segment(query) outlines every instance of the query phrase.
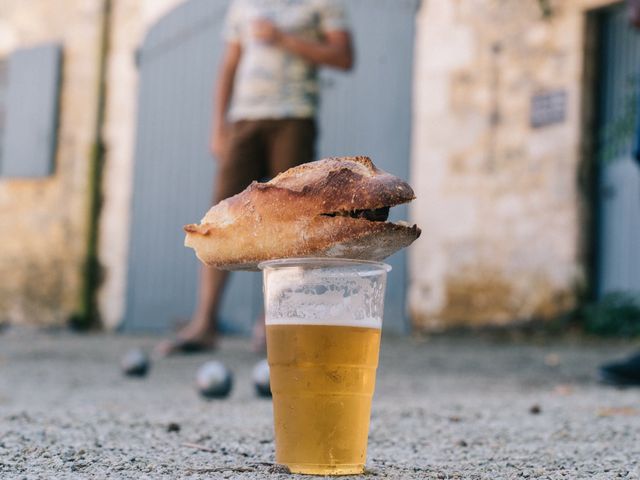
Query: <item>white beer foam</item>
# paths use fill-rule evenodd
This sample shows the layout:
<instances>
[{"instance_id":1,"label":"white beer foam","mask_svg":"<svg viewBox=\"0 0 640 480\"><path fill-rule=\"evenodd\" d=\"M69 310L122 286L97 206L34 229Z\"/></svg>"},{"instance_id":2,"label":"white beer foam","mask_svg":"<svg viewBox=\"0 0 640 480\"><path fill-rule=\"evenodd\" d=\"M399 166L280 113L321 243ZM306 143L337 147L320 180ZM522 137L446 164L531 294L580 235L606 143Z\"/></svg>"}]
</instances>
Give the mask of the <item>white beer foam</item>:
<instances>
[{"instance_id":1,"label":"white beer foam","mask_svg":"<svg viewBox=\"0 0 640 480\"><path fill-rule=\"evenodd\" d=\"M346 326L369 328L381 328L383 312L385 284L385 275L357 275L336 269L331 270L294 268L268 271L264 292L265 296L266 325L313 325Z\"/></svg>"},{"instance_id":2,"label":"white beer foam","mask_svg":"<svg viewBox=\"0 0 640 480\"><path fill-rule=\"evenodd\" d=\"M382 319L378 318L379 319L370 318L361 320L347 319L340 320L336 319L327 320L315 319L285 318L270 318L267 314L265 321L266 325L302 325L325 326L357 327L364 328L381 329L382 323Z\"/></svg>"}]
</instances>

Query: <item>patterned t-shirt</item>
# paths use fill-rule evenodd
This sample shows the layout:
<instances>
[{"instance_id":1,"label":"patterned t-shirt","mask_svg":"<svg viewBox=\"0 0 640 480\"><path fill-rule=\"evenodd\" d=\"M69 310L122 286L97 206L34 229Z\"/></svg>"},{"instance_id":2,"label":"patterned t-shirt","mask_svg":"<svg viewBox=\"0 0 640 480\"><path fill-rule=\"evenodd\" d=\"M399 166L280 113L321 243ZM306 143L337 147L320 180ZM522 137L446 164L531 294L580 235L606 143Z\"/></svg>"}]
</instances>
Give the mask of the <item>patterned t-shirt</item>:
<instances>
[{"instance_id":1,"label":"patterned t-shirt","mask_svg":"<svg viewBox=\"0 0 640 480\"><path fill-rule=\"evenodd\" d=\"M236 73L229 115L231 121L255 119L284 118L309 118L315 115L318 102L318 83L316 66L299 57L277 47L264 44L253 37L251 29L254 21L260 18L270 20L281 30L311 40L318 40L324 32L348 29L344 8L340 0L233 0L228 10L224 31L224 39L229 42L240 42L243 52Z\"/></svg>"}]
</instances>

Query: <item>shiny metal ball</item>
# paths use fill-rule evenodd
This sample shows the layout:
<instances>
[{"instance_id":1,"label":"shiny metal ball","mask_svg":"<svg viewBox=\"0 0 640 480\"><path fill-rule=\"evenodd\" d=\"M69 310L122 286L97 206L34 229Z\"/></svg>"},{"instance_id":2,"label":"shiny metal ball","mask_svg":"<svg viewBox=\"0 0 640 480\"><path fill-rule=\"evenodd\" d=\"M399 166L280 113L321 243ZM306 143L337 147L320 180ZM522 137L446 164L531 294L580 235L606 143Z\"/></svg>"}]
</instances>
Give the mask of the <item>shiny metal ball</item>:
<instances>
[{"instance_id":1,"label":"shiny metal ball","mask_svg":"<svg viewBox=\"0 0 640 480\"><path fill-rule=\"evenodd\" d=\"M252 378L256 392L258 396L265 397L271 397L270 380L270 371L268 361L265 359L256 364L253 369Z\"/></svg>"},{"instance_id":2,"label":"shiny metal ball","mask_svg":"<svg viewBox=\"0 0 640 480\"><path fill-rule=\"evenodd\" d=\"M231 391L233 382L233 377L231 371L222 363L218 361L208 361L199 368L196 377L196 385L199 392L206 399L221 398L228 396Z\"/></svg>"},{"instance_id":3,"label":"shiny metal ball","mask_svg":"<svg viewBox=\"0 0 640 480\"><path fill-rule=\"evenodd\" d=\"M141 377L146 376L150 368L150 360L147 354L141 349L134 349L127 352L121 359L121 368L123 373L128 376L132 376Z\"/></svg>"}]
</instances>

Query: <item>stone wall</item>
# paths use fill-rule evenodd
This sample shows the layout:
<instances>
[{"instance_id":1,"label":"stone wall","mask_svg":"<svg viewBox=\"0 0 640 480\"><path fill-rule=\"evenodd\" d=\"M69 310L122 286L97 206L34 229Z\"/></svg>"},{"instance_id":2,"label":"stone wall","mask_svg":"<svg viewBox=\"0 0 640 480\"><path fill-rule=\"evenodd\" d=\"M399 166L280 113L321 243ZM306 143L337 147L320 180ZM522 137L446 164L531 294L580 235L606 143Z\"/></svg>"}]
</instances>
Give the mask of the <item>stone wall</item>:
<instances>
[{"instance_id":1,"label":"stone wall","mask_svg":"<svg viewBox=\"0 0 640 480\"><path fill-rule=\"evenodd\" d=\"M48 326L65 324L79 308L87 240L90 159L95 142L101 25L104 0L1 0L0 5L0 58L14 50L43 42L58 41L63 44L64 56L58 145L55 172L51 177L36 180L0 179L0 275L0 322L25 323ZM98 302L103 324L114 328L122 318L125 297L130 203L136 116L137 80L135 53L149 27L160 17L183 0L111 0L112 11L107 62L107 91L106 116L103 131L106 146L98 243L100 263L104 277L99 292Z\"/></svg>"},{"instance_id":2,"label":"stone wall","mask_svg":"<svg viewBox=\"0 0 640 480\"><path fill-rule=\"evenodd\" d=\"M46 178L26 180L0 178L0 296L0 321L41 325L63 325L78 307L86 247L87 203L87 185L89 161L95 137L97 81L102 11L102 1L70 0L1 0L0 5L0 57L10 54L12 50L44 42L59 41L63 44L63 80L60 102L59 135L54 175Z\"/></svg>"},{"instance_id":3,"label":"stone wall","mask_svg":"<svg viewBox=\"0 0 640 480\"><path fill-rule=\"evenodd\" d=\"M580 212L582 199L576 180L580 160L585 10L614 2L610 0L551 0L554 10L550 19L541 18L537 0L424 0L417 21L412 178L418 197L411 214L425 232L411 251L410 308L416 327L430 329L456 325L499 324L538 317L549 318L571 307L584 276L580 247L584 230ZM0 179L0 321L48 325L63 324L78 307L86 242L88 169L95 133L102 0L3 0L0 4L0 57L16 48L58 39L65 46L59 141L54 175L44 180ZM106 121L104 131L107 148L103 185L104 202L100 222L99 255L105 273L98 304L106 326L115 327L122 318L125 296L137 77L133 55L148 28L163 14L182 0L112 0L113 12L108 63ZM529 101L534 92L561 88L568 93L566 121L536 130L529 125Z\"/></svg>"},{"instance_id":4,"label":"stone wall","mask_svg":"<svg viewBox=\"0 0 640 480\"><path fill-rule=\"evenodd\" d=\"M437 329L449 326L499 324L536 318L551 318L571 308L584 278L581 244L585 228L580 214L582 198L577 183L580 153L586 9L613 3L609 1L564 0L551 2L552 15L545 19L536 0L425 0L418 15L415 76L412 178L418 198L412 210L413 219L425 231L411 252L410 312L417 328ZM530 127L530 98L537 92L562 89L568 93L565 121L540 128Z\"/></svg>"}]
</instances>

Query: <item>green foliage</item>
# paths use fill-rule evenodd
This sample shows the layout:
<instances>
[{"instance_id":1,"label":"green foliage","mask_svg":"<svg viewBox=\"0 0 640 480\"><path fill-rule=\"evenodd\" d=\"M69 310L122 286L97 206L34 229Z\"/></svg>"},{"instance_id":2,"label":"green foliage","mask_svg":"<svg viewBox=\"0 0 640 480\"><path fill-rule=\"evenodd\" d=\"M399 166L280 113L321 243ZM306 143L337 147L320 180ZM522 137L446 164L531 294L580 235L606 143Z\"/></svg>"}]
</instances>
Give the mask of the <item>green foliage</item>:
<instances>
[{"instance_id":1,"label":"green foliage","mask_svg":"<svg viewBox=\"0 0 640 480\"><path fill-rule=\"evenodd\" d=\"M626 292L613 292L605 295L600 301L586 305L581 310L581 317L584 323L584 327L587 332L599 335L608 336L618 336L631 337L640 335L640 298L636 295Z\"/></svg>"},{"instance_id":2,"label":"green foliage","mask_svg":"<svg viewBox=\"0 0 640 480\"><path fill-rule=\"evenodd\" d=\"M632 92L627 94L624 99L624 106L620 114L615 118L605 124L600 132L600 140L599 158L602 163L607 163L613 160L620 158L620 153L629 148L629 144L633 139L635 131L638 114L638 95L635 91L635 87L638 82L634 79L629 82L634 88Z\"/></svg>"},{"instance_id":3,"label":"green foliage","mask_svg":"<svg viewBox=\"0 0 640 480\"><path fill-rule=\"evenodd\" d=\"M89 160L88 193L88 233L86 243L86 256L83 271L84 280L81 292L78 311L70 318L70 327L80 330L85 330L98 327L100 323L97 301L97 291L102 279L101 276L102 272L98 258L98 236L99 216L101 208L101 185L105 154L103 131L105 116L107 59L109 50L109 39L112 5L112 0L103 0L101 43L101 48L99 57L98 94L98 106L95 124L95 139Z\"/></svg>"}]
</instances>

